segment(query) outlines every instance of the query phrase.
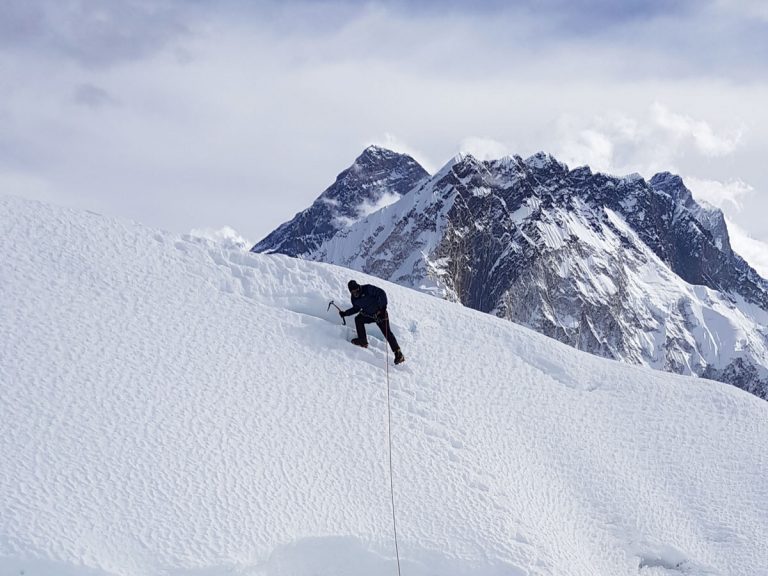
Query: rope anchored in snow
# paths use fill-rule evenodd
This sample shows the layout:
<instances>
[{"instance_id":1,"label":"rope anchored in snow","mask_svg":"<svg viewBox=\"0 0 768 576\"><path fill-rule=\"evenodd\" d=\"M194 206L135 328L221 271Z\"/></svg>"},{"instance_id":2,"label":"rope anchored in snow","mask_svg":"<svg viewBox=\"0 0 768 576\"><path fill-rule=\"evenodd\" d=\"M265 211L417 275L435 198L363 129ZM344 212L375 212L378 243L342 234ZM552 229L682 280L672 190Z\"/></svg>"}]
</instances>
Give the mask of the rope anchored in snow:
<instances>
[{"instance_id":1,"label":"rope anchored in snow","mask_svg":"<svg viewBox=\"0 0 768 576\"><path fill-rule=\"evenodd\" d=\"M396 520L394 490L392 451L391 413L390 384L389 378L388 349L387 345L388 341L389 321L387 317L385 325L385 349L384 353L386 373L387 397L387 407L388 421L387 419L388 439L389 473L392 515L394 539L397 565L397 575L401 576L401 572ZM340 312L342 312L332 299L328 304L327 311L333 306ZM342 316L342 323L346 326L345 318Z\"/></svg>"},{"instance_id":2,"label":"rope anchored in snow","mask_svg":"<svg viewBox=\"0 0 768 576\"><path fill-rule=\"evenodd\" d=\"M390 488L392 512L393 527L398 576L402 575L401 574L399 551L397 533L394 492L393 474L392 451L391 412L390 389L388 362L388 347L385 347L385 355L387 394L388 424L388 438L389 458L390 480ZM385 326L386 328L385 340L388 340L389 321L387 317Z\"/></svg>"}]
</instances>

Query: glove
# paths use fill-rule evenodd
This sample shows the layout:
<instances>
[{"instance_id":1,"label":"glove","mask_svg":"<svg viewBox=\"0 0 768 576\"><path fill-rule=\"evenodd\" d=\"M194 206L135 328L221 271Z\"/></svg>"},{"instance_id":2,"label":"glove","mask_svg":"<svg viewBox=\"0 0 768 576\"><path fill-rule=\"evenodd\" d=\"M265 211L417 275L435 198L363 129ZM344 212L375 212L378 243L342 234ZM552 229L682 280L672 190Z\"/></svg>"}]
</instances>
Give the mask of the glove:
<instances>
[{"instance_id":1,"label":"glove","mask_svg":"<svg viewBox=\"0 0 768 576\"><path fill-rule=\"evenodd\" d=\"M386 319L387 317L387 312L386 308L381 308L383 309L378 310L375 315L376 319L381 320Z\"/></svg>"},{"instance_id":2,"label":"glove","mask_svg":"<svg viewBox=\"0 0 768 576\"><path fill-rule=\"evenodd\" d=\"M345 318L345 315L343 311L339 310L339 315L342 319Z\"/></svg>"}]
</instances>

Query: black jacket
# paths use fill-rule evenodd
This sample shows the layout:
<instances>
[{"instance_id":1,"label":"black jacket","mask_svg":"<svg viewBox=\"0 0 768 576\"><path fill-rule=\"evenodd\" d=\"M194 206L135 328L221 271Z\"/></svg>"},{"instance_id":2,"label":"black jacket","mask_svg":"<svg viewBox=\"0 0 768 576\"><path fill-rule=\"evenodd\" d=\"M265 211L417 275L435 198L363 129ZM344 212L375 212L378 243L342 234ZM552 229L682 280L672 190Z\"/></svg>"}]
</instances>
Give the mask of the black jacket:
<instances>
[{"instance_id":1,"label":"black jacket","mask_svg":"<svg viewBox=\"0 0 768 576\"><path fill-rule=\"evenodd\" d=\"M352 307L343 312L343 316L347 316L352 315L358 312L362 312L365 316L375 317L376 313L387 308L387 298L384 290L373 285L361 285L360 296L351 298Z\"/></svg>"}]
</instances>

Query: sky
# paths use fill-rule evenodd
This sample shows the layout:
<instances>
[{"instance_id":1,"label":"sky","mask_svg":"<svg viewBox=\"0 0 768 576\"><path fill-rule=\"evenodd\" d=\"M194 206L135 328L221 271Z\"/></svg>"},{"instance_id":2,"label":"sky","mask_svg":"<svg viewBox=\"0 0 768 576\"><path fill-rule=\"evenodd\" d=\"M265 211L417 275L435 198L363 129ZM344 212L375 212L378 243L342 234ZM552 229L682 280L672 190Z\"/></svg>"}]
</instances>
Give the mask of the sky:
<instances>
[{"instance_id":1,"label":"sky","mask_svg":"<svg viewBox=\"0 0 768 576\"><path fill-rule=\"evenodd\" d=\"M768 173L765 169L768 132L768 3L761 0L633 0L425 1L129 0L0 0L0 192L135 220L170 231L209 233L255 242L308 205L371 143L410 154L432 173L460 151L488 159L516 153L525 157L543 149L573 167L586 165L618 176L636 172L647 178L662 170L680 174L696 197L724 209L736 250L768 277Z\"/></svg>"}]
</instances>

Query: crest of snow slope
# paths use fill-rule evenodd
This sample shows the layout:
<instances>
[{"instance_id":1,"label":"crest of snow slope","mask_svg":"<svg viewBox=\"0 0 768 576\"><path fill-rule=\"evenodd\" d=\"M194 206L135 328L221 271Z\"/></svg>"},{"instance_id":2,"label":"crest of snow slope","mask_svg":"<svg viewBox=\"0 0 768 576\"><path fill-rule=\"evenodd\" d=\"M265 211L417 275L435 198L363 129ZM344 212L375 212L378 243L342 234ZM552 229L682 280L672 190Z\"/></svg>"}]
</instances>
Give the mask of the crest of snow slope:
<instances>
[{"instance_id":1,"label":"crest of snow slope","mask_svg":"<svg viewBox=\"0 0 768 576\"><path fill-rule=\"evenodd\" d=\"M367 351L347 344L349 333L325 307L331 297L341 301L349 270L285 257L230 252L213 243L152 230L138 225L2 196L0 200L0 455L0 574L117 575L394 575L387 459L387 407L383 344L377 337ZM408 359L404 366L390 366L395 484L403 575L411 576L573 575L593 576L768 575L768 457L768 404L733 387L706 381L691 387L686 378L605 360L578 351L503 320L377 280L389 293L393 326Z\"/></svg>"}]
</instances>

